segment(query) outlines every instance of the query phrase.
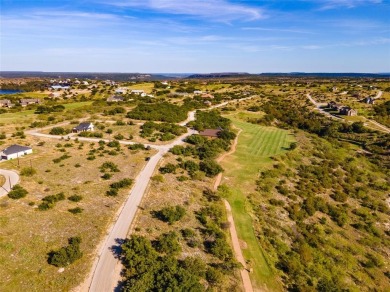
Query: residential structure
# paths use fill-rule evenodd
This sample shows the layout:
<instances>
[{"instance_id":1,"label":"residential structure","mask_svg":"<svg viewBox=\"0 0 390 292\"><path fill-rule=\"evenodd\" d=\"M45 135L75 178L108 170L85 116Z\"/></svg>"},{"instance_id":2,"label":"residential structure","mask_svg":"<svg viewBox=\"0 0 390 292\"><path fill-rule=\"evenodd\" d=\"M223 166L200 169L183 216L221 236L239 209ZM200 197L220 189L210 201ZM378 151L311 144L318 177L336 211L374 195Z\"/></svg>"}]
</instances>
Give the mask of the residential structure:
<instances>
[{"instance_id":1,"label":"residential structure","mask_svg":"<svg viewBox=\"0 0 390 292\"><path fill-rule=\"evenodd\" d=\"M205 99L214 99L214 96L212 94L206 93L204 94L202 94L201 97Z\"/></svg>"},{"instance_id":2,"label":"residential structure","mask_svg":"<svg viewBox=\"0 0 390 292\"><path fill-rule=\"evenodd\" d=\"M367 104L374 104L375 103L375 99L371 97L367 97L365 98L361 101Z\"/></svg>"},{"instance_id":3,"label":"residential structure","mask_svg":"<svg viewBox=\"0 0 390 292\"><path fill-rule=\"evenodd\" d=\"M339 110L339 112L340 114L350 116L355 116L357 115L357 111L347 106L343 107Z\"/></svg>"},{"instance_id":4,"label":"residential structure","mask_svg":"<svg viewBox=\"0 0 390 292\"><path fill-rule=\"evenodd\" d=\"M199 132L199 135L206 137L213 138L217 138L219 133L223 130L219 129L206 129L203 131Z\"/></svg>"},{"instance_id":5,"label":"residential structure","mask_svg":"<svg viewBox=\"0 0 390 292\"><path fill-rule=\"evenodd\" d=\"M2 100L0 100L0 107L4 107L11 108L13 105L10 100L6 99Z\"/></svg>"},{"instance_id":6,"label":"residential structure","mask_svg":"<svg viewBox=\"0 0 390 292\"><path fill-rule=\"evenodd\" d=\"M107 102L120 102L124 101L124 97L122 96L116 95L112 95L114 96L111 96L107 98Z\"/></svg>"},{"instance_id":7,"label":"residential structure","mask_svg":"<svg viewBox=\"0 0 390 292\"><path fill-rule=\"evenodd\" d=\"M31 104L39 104L42 102L38 99L21 99L20 102L21 106L24 107Z\"/></svg>"},{"instance_id":8,"label":"residential structure","mask_svg":"<svg viewBox=\"0 0 390 292\"><path fill-rule=\"evenodd\" d=\"M94 131L94 127L93 123L89 122L82 122L84 123L80 123L76 128L75 126L72 130L72 132L76 133L88 131Z\"/></svg>"},{"instance_id":9,"label":"residential structure","mask_svg":"<svg viewBox=\"0 0 390 292\"><path fill-rule=\"evenodd\" d=\"M12 145L3 150L0 154L1 155L1 159L5 160L9 160L13 159L18 158L25 155L30 154L33 152L31 147L22 146L14 144L15 145Z\"/></svg>"},{"instance_id":10,"label":"residential structure","mask_svg":"<svg viewBox=\"0 0 390 292\"><path fill-rule=\"evenodd\" d=\"M120 94L126 94L127 92L127 88L119 88L115 90L115 93Z\"/></svg>"},{"instance_id":11,"label":"residential structure","mask_svg":"<svg viewBox=\"0 0 390 292\"><path fill-rule=\"evenodd\" d=\"M129 93L134 94L141 95L141 97L144 93L144 97L146 95L144 91L145 90L136 90L134 89Z\"/></svg>"}]
</instances>

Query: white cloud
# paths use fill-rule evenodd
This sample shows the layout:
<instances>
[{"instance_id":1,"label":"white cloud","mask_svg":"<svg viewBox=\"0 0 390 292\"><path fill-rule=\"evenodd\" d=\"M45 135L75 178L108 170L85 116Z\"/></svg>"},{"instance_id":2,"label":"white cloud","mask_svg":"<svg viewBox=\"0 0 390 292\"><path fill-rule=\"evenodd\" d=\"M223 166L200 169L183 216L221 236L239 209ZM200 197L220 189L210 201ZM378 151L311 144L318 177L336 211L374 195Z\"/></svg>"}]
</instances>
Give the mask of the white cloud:
<instances>
[{"instance_id":1,"label":"white cloud","mask_svg":"<svg viewBox=\"0 0 390 292\"><path fill-rule=\"evenodd\" d=\"M249 21L264 18L264 11L258 8L237 4L230 3L225 0L194 0L190 1L180 0L146 0L142 1L138 0L114 0L116 1L105 2L105 4L123 7L129 7L145 9L149 9L169 14L186 15L197 17L212 21L218 21L229 22L235 20L240 20Z\"/></svg>"},{"instance_id":2,"label":"white cloud","mask_svg":"<svg viewBox=\"0 0 390 292\"><path fill-rule=\"evenodd\" d=\"M295 33L302 34L314 34L314 33L307 30L295 29L288 29L272 28L254 27L244 27L241 29L245 30L262 31L279 32Z\"/></svg>"},{"instance_id":3,"label":"white cloud","mask_svg":"<svg viewBox=\"0 0 390 292\"><path fill-rule=\"evenodd\" d=\"M321 10L327 10L332 9L345 7L348 8L352 8L363 5L372 4L378 4L382 3L382 0L323 0L321 1L322 3Z\"/></svg>"}]
</instances>

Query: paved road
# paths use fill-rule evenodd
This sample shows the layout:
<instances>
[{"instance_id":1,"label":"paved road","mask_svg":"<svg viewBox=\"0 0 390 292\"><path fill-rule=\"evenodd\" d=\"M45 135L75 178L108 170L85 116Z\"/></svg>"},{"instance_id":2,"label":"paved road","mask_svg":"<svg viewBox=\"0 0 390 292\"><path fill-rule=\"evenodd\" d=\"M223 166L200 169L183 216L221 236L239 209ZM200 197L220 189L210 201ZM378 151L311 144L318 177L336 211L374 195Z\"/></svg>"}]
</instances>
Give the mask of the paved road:
<instances>
[{"instance_id":1,"label":"paved road","mask_svg":"<svg viewBox=\"0 0 390 292\"><path fill-rule=\"evenodd\" d=\"M19 175L15 171L0 169L0 175L5 177L6 181L4 185L0 187L0 198L8 194L9 191L11 190L10 185L11 183L11 188L19 182Z\"/></svg>"}]
</instances>

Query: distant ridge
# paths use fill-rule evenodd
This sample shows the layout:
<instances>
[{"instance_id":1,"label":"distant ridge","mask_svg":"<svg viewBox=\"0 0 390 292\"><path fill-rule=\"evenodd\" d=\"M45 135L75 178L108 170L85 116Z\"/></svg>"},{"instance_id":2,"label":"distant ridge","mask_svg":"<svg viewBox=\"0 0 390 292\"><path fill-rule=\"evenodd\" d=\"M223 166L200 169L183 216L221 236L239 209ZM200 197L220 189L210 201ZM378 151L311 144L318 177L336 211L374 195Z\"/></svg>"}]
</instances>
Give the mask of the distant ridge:
<instances>
[{"instance_id":1,"label":"distant ridge","mask_svg":"<svg viewBox=\"0 0 390 292\"><path fill-rule=\"evenodd\" d=\"M273 76L282 77L286 76L286 77L290 76L295 77L317 77L336 78L344 77L357 78L388 78L390 77L390 73L352 73L354 72L346 73L321 73L323 72L315 73L296 72L293 72L289 73L261 73L256 75L261 76Z\"/></svg>"},{"instance_id":2,"label":"distant ridge","mask_svg":"<svg viewBox=\"0 0 390 292\"><path fill-rule=\"evenodd\" d=\"M195 79L214 78L222 78L241 77L247 77L253 75L248 73L242 72L223 72L221 73L212 73L198 74L194 74L187 77L187 78L191 79Z\"/></svg>"},{"instance_id":3,"label":"distant ridge","mask_svg":"<svg viewBox=\"0 0 390 292\"><path fill-rule=\"evenodd\" d=\"M132 73L100 72L54 72L32 71L0 71L0 78L26 78L30 77L43 78L71 78L90 79L103 80L126 81L144 81L182 79L203 79L226 78L245 78L268 77L291 77L302 78L306 77L321 78L390 78L390 73L329 73L321 72L317 73L295 72L285 73L281 72L275 73L262 73L254 74L243 72L230 72L208 73Z\"/></svg>"},{"instance_id":4,"label":"distant ridge","mask_svg":"<svg viewBox=\"0 0 390 292\"><path fill-rule=\"evenodd\" d=\"M158 74L138 73L119 73L111 72L113 73L91 72L54 72L32 71L0 71L0 78L26 78L30 77L47 78L69 78L92 79L102 80L127 81L158 80L162 80L173 79L173 77Z\"/></svg>"}]
</instances>

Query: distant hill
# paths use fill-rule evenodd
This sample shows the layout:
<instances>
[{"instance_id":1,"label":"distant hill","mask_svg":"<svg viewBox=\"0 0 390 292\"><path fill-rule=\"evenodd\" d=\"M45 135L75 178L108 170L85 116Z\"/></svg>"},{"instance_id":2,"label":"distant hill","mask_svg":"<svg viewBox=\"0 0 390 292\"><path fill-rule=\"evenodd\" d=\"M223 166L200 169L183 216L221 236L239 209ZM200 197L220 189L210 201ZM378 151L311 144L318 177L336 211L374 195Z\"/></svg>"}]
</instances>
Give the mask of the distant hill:
<instances>
[{"instance_id":1,"label":"distant hill","mask_svg":"<svg viewBox=\"0 0 390 292\"><path fill-rule=\"evenodd\" d=\"M290 73L265 73L255 74L258 76L263 76L270 77L274 76L279 77L308 77L339 78L343 77L356 78L388 78L390 77L390 73L314 73L296 72L292 72Z\"/></svg>"},{"instance_id":2,"label":"distant hill","mask_svg":"<svg viewBox=\"0 0 390 292\"><path fill-rule=\"evenodd\" d=\"M223 72L221 73L214 73L198 74L194 74L187 77L189 79L200 79L219 78L229 78L248 77L252 75L252 74L241 72Z\"/></svg>"},{"instance_id":3,"label":"distant hill","mask_svg":"<svg viewBox=\"0 0 390 292\"><path fill-rule=\"evenodd\" d=\"M26 78L30 77L43 78L71 78L90 79L103 80L126 81L144 81L180 79L186 78L189 79L202 79L225 78L236 79L243 78L268 77L294 77L298 78L303 77L326 78L390 78L390 73L307 73L303 72L279 73L266 73L252 74L244 72L231 72L209 73L202 74L194 73L124 73L79 72L54 72L32 71L0 71L0 78Z\"/></svg>"},{"instance_id":4,"label":"distant hill","mask_svg":"<svg viewBox=\"0 0 390 292\"><path fill-rule=\"evenodd\" d=\"M25 78L29 77L50 78L71 78L90 79L103 80L126 81L137 81L148 80L146 81L155 80L163 80L174 79L174 77L157 74L125 73L110 73L88 72L53 72L31 71L0 71L0 78Z\"/></svg>"}]
</instances>

